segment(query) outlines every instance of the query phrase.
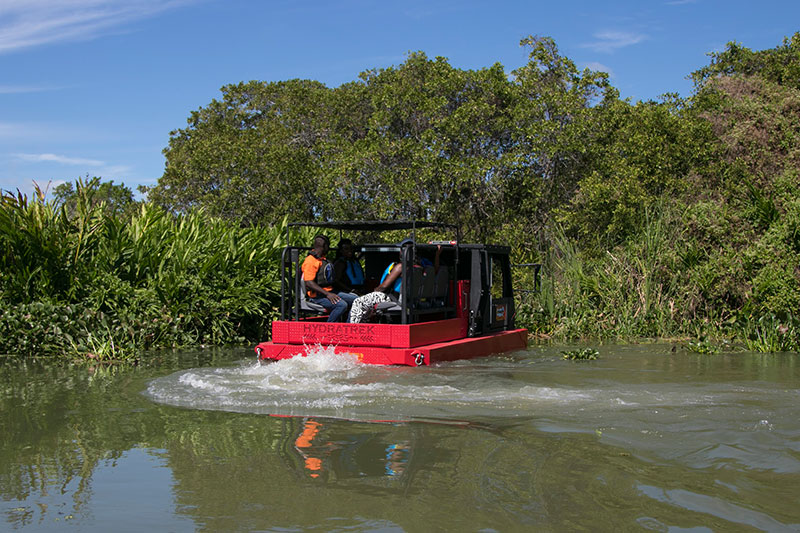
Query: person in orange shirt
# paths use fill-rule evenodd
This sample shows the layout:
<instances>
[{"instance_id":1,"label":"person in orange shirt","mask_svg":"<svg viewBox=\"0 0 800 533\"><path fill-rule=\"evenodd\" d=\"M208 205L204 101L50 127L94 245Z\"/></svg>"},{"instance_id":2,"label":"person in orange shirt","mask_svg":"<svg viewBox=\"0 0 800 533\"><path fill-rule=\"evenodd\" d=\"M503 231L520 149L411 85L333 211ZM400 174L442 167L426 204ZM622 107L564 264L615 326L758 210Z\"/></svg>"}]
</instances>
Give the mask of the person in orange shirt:
<instances>
[{"instance_id":1,"label":"person in orange shirt","mask_svg":"<svg viewBox=\"0 0 800 533\"><path fill-rule=\"evenodd\" d=\"M356 294L345 292L333 292L333 267L326 257L329 250L329 239L323 234L315 236L312 249L305 259L301 267L307 291L309 300L323 306L329 313L328 322L338 322L344 316L346 322L349 318L348 310L353 301L357 298Z\"/></svg>"}]
</instances>

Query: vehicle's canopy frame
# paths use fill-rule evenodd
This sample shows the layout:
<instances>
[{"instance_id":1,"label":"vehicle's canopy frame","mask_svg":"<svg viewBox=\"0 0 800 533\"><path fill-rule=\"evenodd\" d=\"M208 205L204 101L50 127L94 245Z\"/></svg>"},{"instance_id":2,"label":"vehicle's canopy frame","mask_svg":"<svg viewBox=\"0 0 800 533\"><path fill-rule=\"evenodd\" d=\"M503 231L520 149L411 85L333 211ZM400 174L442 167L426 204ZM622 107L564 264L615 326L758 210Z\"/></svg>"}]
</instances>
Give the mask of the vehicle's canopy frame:
<instances>
[{"instance_id":1,"label":"vehicle's canopy frame","mask_svg":"<svg viewBox=\"0 0 800 533\"><path fill-rule=\"evenodd\" d=\"M286 245L281 258L281 320L299 320L303 312L300 305L300 299L297 293L297 279L301 252L310 250L309 246L291 246L290 241L290 231L294 228L309 227L338 230L341 238L343 231L379 232L401 230L411 230L411 244L403 246L399 244L362 245L365 251L396 251L400 254L403 271L410 272L417 252L417 230L430 229L455 232L455 239L451 241L443 241L455 247L455 279L458 279L458 264L460 231L458 225L425 221L407 220L373 220L365 221L299 222L286 224ZM408 308L413 299L410 294L412 283L402 283L403 295L400 314L401 323L408 324L414 319L414 313ZM293 305L287 305L289 298Z\"/></svg>"}]
</instances>

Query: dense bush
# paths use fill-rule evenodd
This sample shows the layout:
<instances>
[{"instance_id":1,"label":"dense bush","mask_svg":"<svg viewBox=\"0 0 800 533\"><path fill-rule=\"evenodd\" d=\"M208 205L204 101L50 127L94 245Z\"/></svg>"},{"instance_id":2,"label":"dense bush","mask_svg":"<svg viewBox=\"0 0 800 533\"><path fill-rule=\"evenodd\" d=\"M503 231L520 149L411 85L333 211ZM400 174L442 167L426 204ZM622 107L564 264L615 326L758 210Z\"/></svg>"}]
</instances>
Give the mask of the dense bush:
<instances>
[{"instance_id":1,"label":"dense bush","mask_svg":"<svg viewBox=\"0 0 800 533\"><path fill-rule=\"evenodd\" d=\"M42 355L104 352L118 357L153 347L233 343L259 339L267 334L269 321L278 305L279 283L277 266L282 246L283 227L246 227L204 215L200 210L174 216L151 204L141 204L138 211L127 217L106 210L104 202L93 203L93 195L98 189L98 181L78 181L72 215L64 204L39 197L29 200L21 196L4 195L0 209L0 301L4 309L0 318L0 352Z\"/></svg>"}]
</instances>

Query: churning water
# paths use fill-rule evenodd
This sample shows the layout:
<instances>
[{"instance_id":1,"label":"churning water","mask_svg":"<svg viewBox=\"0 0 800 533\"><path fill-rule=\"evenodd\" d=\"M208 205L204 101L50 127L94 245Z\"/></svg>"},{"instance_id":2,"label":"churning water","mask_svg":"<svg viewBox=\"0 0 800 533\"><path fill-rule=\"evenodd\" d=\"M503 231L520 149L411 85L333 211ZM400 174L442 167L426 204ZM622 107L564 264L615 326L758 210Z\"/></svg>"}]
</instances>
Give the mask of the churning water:
<instances>
[{"instance_id":1,"label":"churning water","mask_svg":"<svg viewBox=\"0 0 800 533\"><path fill-rule=\"evenodd\" d=\"M388 367L359 364L352 354L337 354L327 347L310 347L308 356L263 364L249 360L232 367L189 369L153 380L145 393L155 401L188 408L277 415L331 417L357 421L422 421L500 424L524 418L540 431L589 433L615 443L700 465L722 463L800 474L800 408L800 392L796 383L797 369L792 363L787 374L778 368L761 368L761 373L772 373L776 379L789 379L786 388L753 376L744 377L719 364L727 358L733 365L742 355L718 356L720 361L710 361L708 356L673 357L664 345L607 348L600 361L586 362L564 361L557 350L545 349L429 367ZM627 351L656 354L635 359L618 355Z\"/></svg>"},{"instance_id":2,"label":"churning water","mask_svg":"<svg viewBox=\"0 0 800 533\"><path fill-rule=\"evenodd\" d=\"M389 367L359 364L355 355L334 353L330 347L311 347L307 356L263 364L247 361L233 367L188 369L155 380L147 387L147 395L157 402L184 407L251 413L305 416L326 416L366 421L377 419L419 420L424 419L451 420L469 420L476 416L509 417L529 414L531 410L550 405L587 405L598 399L598 392L527 383L513 356L468 362L459 362L437 367Z\"/></svg>"}]
</instances>

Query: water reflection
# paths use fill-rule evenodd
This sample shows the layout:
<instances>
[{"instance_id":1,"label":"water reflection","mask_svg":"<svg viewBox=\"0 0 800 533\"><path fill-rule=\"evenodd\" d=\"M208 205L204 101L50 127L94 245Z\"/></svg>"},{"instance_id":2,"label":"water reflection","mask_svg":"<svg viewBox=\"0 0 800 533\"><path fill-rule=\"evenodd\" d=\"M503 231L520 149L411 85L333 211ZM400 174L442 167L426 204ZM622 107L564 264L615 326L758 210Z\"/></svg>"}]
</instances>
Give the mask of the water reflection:
<instances>
[{"instance_id":1,"label":"water reflection","mask_svg":"<svg viewBox=\"0 0 800 533\"><path fill-rule=\"evenodd\" d=\"M318 455L322 455L326 457L330 455L330 451L331 443L329 442L321 446L317 445L312 450L312 441L319 431L321 424L313 420L306 420L301 433L295 441L295 448L304 460L304 466L309 472L309 476L316 479L322 469L323 458Z\"/></svg>"},{"instance_id":2,"label":"water reflection","mask_svg":"<svg viewBox=\"0 0 800 533\"><path fill-rule=\"evenodd\" d=\"M407 470L411 457L412 443L417 433L412 426L405 424L391 424L369 425L369 432L353 432L354 425L347 425L347 431L343 432L342 421L314 418L302 418L295 421L299 426L298 433L293 443L293 450L299 458L295 463L302 466L302 472L309 478L328 482L341 481L349 478L384 477L399 479Z\"/></svg>"},{"instance_id":3,"label":"water reflection","mask_svg":"<svg viewBox=\"0 0 800 533\"><path fill-rule=\"evenodd\" d=\"M388 442L384 439L390 435L385 433L374 433L370 435L352 434L335 435L336 421L325 424L322 419L304 418L298 435L294 442L294 447L309 478L329 480L353 477L382 476L399 477L406 471L411 455L411 441L402 438L397 442Z\"/></svg>"},{"instance_id":4,"label":"water reflection","mask_svg":"<svg viewBox=\"0 0 800 533\"><path fill-rule=\"evenodd\" d=\"M391 444L386 447L386 460L385 473L389 476L399 476L404 473L408 464L410 458L411 446L409 442L399 443Z\"/></svg>"}]
</instances>

